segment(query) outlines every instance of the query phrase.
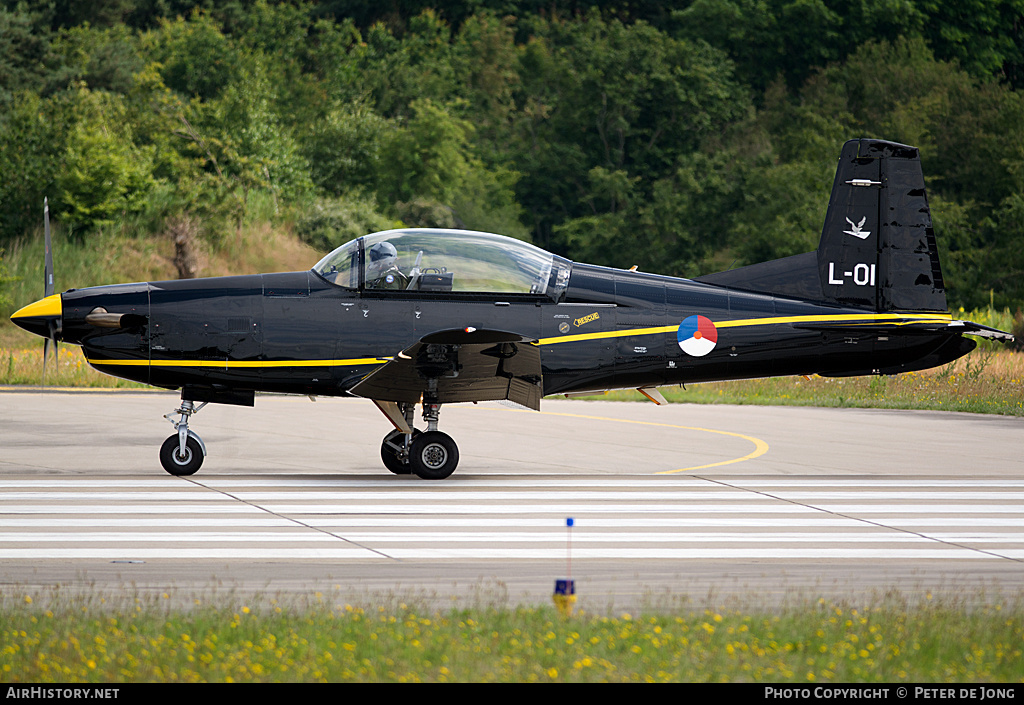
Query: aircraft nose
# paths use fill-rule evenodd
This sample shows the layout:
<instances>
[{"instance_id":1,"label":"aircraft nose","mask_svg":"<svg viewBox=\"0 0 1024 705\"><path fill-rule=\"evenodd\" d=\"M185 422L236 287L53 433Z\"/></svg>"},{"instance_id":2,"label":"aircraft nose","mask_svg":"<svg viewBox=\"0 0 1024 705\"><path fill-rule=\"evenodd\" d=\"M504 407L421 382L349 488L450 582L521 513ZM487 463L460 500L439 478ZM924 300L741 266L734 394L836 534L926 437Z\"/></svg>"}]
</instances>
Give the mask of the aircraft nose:
<instances>
[{"instance_id":1,"label":"aircraft nose","mask_svg":"<svg viewBox=\"0 0 1024 705\"><path fill-rule=\"evenodd\" d=\"M59 331L62 320L62 303L60 294L53 294L20 309L11 316L11 320L20 327L39 336L46 337L50 336L51 323L56 323Z\"/></svg>"}]
</instances>

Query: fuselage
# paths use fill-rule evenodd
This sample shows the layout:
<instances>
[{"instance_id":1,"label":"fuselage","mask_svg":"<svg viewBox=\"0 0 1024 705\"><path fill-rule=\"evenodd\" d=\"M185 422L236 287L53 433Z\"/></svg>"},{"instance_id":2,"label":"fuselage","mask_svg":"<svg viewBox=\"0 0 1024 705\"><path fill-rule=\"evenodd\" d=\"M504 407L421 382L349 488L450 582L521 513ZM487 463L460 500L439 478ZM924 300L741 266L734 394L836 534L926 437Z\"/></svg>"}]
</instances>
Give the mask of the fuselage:
<instances>
[{"instance_id":1,"label":"fuselage","mask_svg":"<svg viewBox=\"0 0 1024 705\"><path fill-rule=\"evenodd\" d=\"M63 341L80 344L90 364L108 374L166 388L185 387L344 396L359 380L428 334L467 327L512 331L536 340L541 352L544 394L670 385L704 381L801 374L844 375L897 372L944 364L972 350L974 343L957 335L923 332L910 327L931 321L949 323L948 313L877 313L731 289L689 280L573 263L567 287L557 301L546 295L372 290L340 287L312 271L117 285L74 290L61 294ZM121 318L117 326L85 321L98 309ZM700 345L682 339L689 333L703 340ZM705 335L691 329L700 320Z\"/></svg>"}]
</instances>

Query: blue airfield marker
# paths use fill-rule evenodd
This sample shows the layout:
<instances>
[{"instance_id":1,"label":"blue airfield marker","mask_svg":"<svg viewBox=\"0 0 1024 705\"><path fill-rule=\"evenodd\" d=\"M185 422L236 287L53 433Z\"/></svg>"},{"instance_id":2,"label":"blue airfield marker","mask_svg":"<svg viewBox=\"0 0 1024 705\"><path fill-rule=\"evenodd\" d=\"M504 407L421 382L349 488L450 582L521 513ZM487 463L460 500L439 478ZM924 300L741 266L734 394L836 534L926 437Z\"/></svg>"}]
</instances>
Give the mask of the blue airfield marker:
<instances>
[{"instance_id":1,"label":"blue airfield marker","mask_svg":"<svg viewBox=\"0 0 1024 705\"><path fill-rule=\"evenodd\" d=\"M567 578L556 580L553 600L556 607L563 616L571 615L576 601L576 589L575 582L571 577L571 535L574 524L574 519L570 517L566 519L567 533Z\"/></svg>"}]
</instances>

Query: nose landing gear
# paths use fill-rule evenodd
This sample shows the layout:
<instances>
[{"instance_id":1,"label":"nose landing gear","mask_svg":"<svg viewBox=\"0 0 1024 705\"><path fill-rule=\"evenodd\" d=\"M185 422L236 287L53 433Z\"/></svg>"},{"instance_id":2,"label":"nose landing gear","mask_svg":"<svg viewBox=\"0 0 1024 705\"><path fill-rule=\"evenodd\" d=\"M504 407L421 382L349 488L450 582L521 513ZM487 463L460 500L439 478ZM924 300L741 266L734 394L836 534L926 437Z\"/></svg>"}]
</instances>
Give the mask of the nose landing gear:
<instances>
[{"instance_id":1,"label":"nose landing gear","mask_svg":"<svg viewBox=\"0 0 1024 705\"><path fill-rule=\"evenodd\" d=\"M197 407L193 401L183 399L179 408L164 417L174 425L177 433L167 438L162 445L160 451L160 459L163 467L170 475L181 476L191 475L199 470L206 455L205 445L200 437L188 428L188 418L204 407L209 402L204 402ZM180 414L180 419L174 419L175 414Z\"/></svg>"}]
</instances>

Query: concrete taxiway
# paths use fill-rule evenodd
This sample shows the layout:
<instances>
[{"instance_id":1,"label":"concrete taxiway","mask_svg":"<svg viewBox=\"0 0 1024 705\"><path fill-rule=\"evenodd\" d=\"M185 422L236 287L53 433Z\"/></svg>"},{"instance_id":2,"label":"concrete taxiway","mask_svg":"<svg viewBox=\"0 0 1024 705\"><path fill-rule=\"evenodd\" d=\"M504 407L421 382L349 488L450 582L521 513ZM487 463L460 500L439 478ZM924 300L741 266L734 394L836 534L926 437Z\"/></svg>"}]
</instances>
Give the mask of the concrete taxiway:
<instances>
[{"instance_id":1,"label":"concrete taxiway","mask_svg":"<svg viewBox=\"0 0 1024 705\"><path fill-rule=\"evenodd\" d=\"M863 599L895 588L906 594L1019 595L1024 583L1024 419L981 415L876 410L678 405L545 400L541 414L491 404L447 406L440 427L457 440L462 455L458 471L444 482L388 474L379 460L379 442L391 426L369 401L260 396L254 409L209 405L189 425L204 438L210 454L197 476L176 479L162 472L157 456L159 445L174 429L162 417L178 404L171 393L22 392L0 394L0 582L21 590L45 591L49 586L194 595L206 592L329 594L340 600L373 600L395 595L444 603L548 601L555 578L575 577L581 604L597 610L678 601L784 601L817 597Z\"/></svg>"}]
</instances>

